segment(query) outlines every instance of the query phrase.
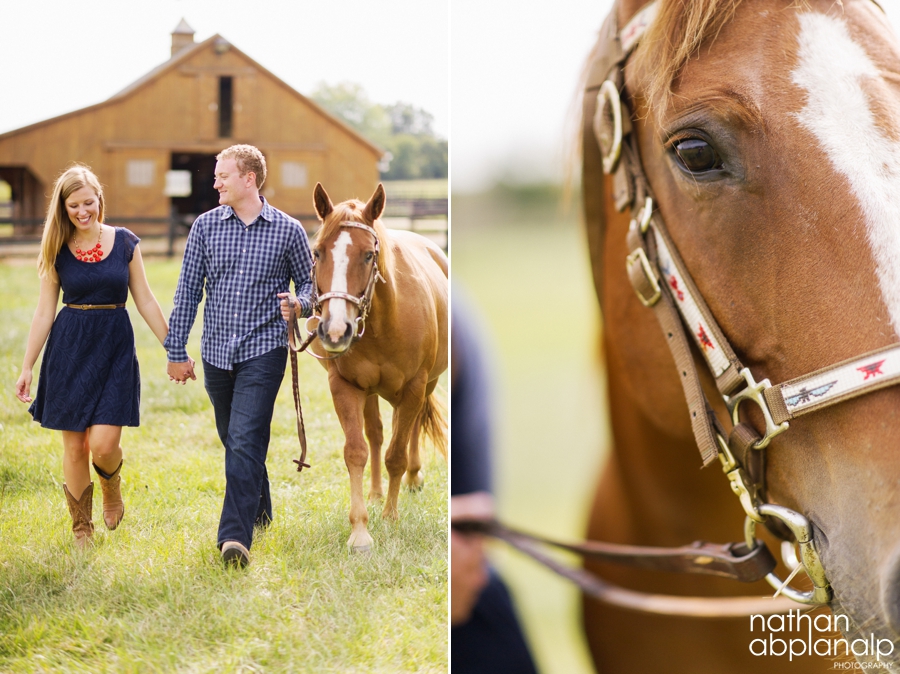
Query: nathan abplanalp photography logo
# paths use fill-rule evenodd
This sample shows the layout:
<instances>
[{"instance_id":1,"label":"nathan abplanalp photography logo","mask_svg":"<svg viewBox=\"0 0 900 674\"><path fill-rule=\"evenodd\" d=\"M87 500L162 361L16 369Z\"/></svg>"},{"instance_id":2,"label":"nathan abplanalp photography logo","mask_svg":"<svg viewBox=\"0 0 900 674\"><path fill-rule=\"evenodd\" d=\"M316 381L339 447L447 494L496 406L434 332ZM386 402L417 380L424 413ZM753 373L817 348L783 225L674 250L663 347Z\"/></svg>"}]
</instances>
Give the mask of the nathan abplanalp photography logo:
<instances>
[{"instance_id":1,"label":"nathan abplanalp photography logo","mask_svg":"<svg viewBox=\"0 0 900 674\"><path fill-rule=\"evenodd\" d=\"M834 669L892 669L892 662L883 660L893 658L895 646L891 639L877 638L874 634L849 640L840 635L851 631L849 619L846 615L821 614L812 616L795 609L787 613L767 616L756 614L750 616L750 630L752 638L749 644L750 653L755 656L786 657L790 660L805 656L820 656L834 658L865 658L867 662L834 662Z\"/></svg>"}]
</instances>

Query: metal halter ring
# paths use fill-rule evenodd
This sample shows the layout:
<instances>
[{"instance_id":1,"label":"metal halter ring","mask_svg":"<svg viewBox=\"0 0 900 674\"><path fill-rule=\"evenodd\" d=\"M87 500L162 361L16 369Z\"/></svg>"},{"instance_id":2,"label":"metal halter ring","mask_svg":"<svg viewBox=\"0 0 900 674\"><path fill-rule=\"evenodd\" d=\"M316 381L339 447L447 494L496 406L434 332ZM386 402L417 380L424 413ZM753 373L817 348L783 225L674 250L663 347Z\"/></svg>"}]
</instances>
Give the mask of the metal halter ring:
<instances>
[{"instance_id":1,"label":"metal halter ring","mask_svg":"<svg viewBox=\"0 0 900 674\"><path fill-rule=\"evenodd\" d=\"M603 156L602 160L604 173L609 174L615 171L620 159L623 135L621 101L618 89L614 82L607 79L602 85L597 96L597 106L593 121L593 129Z\"/></svg>"},{"instance_id":2,"label":"metal halter ring","mask_svg":"<svg viewBox=\"0 0 900 674\"><path fill-rule=\"evenodd\" d=\"M758 384L748 368L742 368L739 373L747 383L747 387L732 396L725 396L725 401L730 414L735 425L739 424L739 406L742 401L749 400L754 402L760 407L764 417L766 427L763 437L752 446L756 449L761 449L767 446L773 437L787 430L790 424L786 421L780 424L775 424L773 417L764 396L764 391L771 387L770 380L764 379Z\"/></svg>"},{"instance_id":3,"label":"metal halter ring","mask_svg":"<svg viewBox=\"0 0 900 674\"><path fill-rule=\"evenodd\" d=\"M802 515L785 507L772 504L762 504L757 507L760 514L776 518L784 523L794 535L800 548L800 561L803 569L812 581L814 587L811 591L802 592L787 585L793 574L783 581L773 572L767 574L766 581L780 593L799 603L810 605L828 604L832 598L832 591L819 556L814 544L812 527L808 519ZM756 536L756 522L748 516L745 520L745 542L750 549L754 549L758 544ZM797 558L785 560L790 565Z\"/></svg>"},{"instance_id":4,"label":"metal halter ring","mask_svg":"<svg viewBox=\"0 0 900 674\"><path fill-rule=\"evenodd\" d=\"M315 329L310 330L309 326L309 322L314 319L321 322L321 316L314 314L307 318L305 324L305 328L307 332L307 336L311 336L315 333ZM317 324L316 328L319 326Z\"/></svg>"}]
</instances>

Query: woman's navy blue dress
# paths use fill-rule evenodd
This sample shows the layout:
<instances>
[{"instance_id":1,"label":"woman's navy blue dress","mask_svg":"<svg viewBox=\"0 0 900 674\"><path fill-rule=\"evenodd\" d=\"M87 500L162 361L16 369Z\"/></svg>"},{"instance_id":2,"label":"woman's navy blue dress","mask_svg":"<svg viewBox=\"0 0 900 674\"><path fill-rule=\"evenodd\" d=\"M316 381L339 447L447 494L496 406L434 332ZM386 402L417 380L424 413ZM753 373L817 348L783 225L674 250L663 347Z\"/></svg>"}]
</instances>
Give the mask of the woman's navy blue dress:
<instances>
[{"instance_id":1,"label":"woman's navy blue dress","mask_svg":"<svg viewBox=\"0 0 900 674\"><path fill-rule=\"evenodd\" d=\"M29 411L43 427L56 430L83 431L91 425L139 426L140 378L132 325L126 308L81 310L64 306L56 317L45 347L36 397ZM124 304L128 297L129 267L139 238L127 229L116 228L114 245L98 263L78 262L66 244L62 247L55 264L63 293L63 304L93 305Z\"/></svg>"}]
</instances>

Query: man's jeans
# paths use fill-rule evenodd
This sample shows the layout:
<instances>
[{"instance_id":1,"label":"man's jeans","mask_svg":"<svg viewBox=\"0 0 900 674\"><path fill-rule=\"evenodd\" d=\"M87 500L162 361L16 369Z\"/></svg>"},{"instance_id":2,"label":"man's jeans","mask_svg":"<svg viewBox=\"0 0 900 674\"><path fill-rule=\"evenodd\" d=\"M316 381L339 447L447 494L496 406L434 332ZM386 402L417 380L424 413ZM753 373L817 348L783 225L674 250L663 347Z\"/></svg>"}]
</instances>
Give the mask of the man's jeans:
<instances>
[{"instance_id":1,"label":"man's jeans","mask_svg":"<svg viewBox=\"0 0 900 674\"><path fill-rule=\"evenodd\" d=\"M217 431L225 449L226 490L218 533L218 547L230 540L239 542L250 550L254 524L272 520L272 509L267 471L265 465L275 400L285 372L287 348L279 347L261 356L233 365L233 370L222 370L203 360L205 387L214 408Z\"/></svg>"}]
</instances>

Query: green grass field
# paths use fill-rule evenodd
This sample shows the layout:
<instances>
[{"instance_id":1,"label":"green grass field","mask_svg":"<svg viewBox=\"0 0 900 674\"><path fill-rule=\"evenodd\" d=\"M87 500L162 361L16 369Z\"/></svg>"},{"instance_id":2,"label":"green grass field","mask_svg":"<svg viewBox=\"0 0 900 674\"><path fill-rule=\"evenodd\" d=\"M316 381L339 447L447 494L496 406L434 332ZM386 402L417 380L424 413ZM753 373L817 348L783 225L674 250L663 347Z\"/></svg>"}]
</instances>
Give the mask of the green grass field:
<instances>
[{"instance_id":1,"label":"green grass field","mask_svg":"<svg viewBox=\"0 0 900 674\"><path fill-rule=\"evenodd\" d=\"M597 355L598 312L592 286L583 235L575 213L559 208L557 191L547 188L516 193L499 189L489 195L453 196L451 242L454 287L462 286L481 322L497 390L495 409L497 422L496 475L500 515L503 520L526 530L563 539L583 539L589 499L605 445L607 414ZM491 548L491 556L512 589L541 672L545 674L575 674L592 671L581 634L579 596L573 586L499 543Z\"/></svg>"},{"instance_id":2,"label":"green grass field","mask_svg":"<svg viewBox=\"0 0 900 674\"><path fill-rule=\"evenodd\" d=\"M298 475L291 460L299 456L288 372L279 394L267 464L275 512L274 524L254 542L251 566L244 571L223 569L214 543L224 487L223 450L216 435L211 407L200 379L181 387L167 381L164 352L134 309L130 308L142 374L142 426L123 430L125 519L114 533L102 527L99 488L95 489L95 547L83 554L74 548L63 492L60 433L36 425L13 393L39 288L32 260L0 262L0 295L5 301L0 336L0 371L5 373L0 402L0 672L444 672L447 667L447 462L428 446L424 452L425 490L414 494L401 493L399 523L382 522L379 507L370 506L370 530L377 544L369 556L347 553L349 486L342 455L343 437L332 406L323 368L310 357L301 356L301 390L312 468ZM146 266L152 288L168 316L180 262L149 259ZM199 362L199 320L188 349ZM382 412L389 427L390 409L382 402Z\"/></svg>"}]
</instances>

